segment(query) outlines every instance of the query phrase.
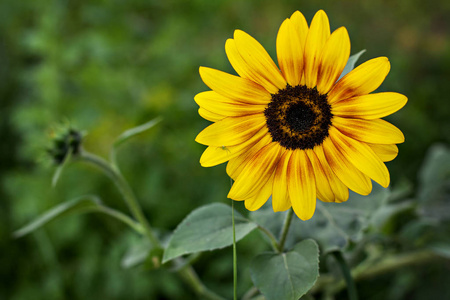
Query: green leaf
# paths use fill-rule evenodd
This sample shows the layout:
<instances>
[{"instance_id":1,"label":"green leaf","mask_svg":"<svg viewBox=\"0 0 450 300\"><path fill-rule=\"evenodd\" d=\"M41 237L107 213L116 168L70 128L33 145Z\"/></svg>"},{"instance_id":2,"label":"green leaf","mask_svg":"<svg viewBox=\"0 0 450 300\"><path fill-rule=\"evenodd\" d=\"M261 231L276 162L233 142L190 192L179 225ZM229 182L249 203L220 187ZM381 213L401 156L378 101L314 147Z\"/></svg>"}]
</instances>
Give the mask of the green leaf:
<instances>
[{"instance_id":1,"label":"green leaf","mask_svg":"<svg viewBox=\"0 0 450 300\"><path fill-rule=\"evenodd\" d=\"M435 253L443 257L443 258L450 259L450 243L438 242L436 242L429 246L430 249Z\"/></svg>"},{"instance_id":2,"label":"green leaf","mask_svg":"<svg viewBox=\"0 0 450 300\"><path fill-rule=\"evenodd\" d=\"M422 167L419 173L418 204L418 210L421 215L436 220L450 220L450 150L445 146L441 144L437 144L430 147Z\"/></svg>"},{"instance_id":3,"label":"green leaf","mask_svg":"<svg viewBox=\"0 0 450 300\"><path fill-rule=\"evenodd\" d=\"M126 253L125 254L121 261L121 266L126 269L126 268L130 268L141 264L145 262L150 252L153 247L149 240L145 238L140 241L136 243L133 243Z\"/></svg>"},{"instance_id":4,"label":"green leaf","mask_svg":"<svg viewBox=\"0 0 450 300\"><path fill-rule=\"evenodd\" d=\"M317 243L313 240L309 239L299 243L290 251L286 253L266 253L259 255L253 259L250 267L251 277L254 284L268 300L277 300L282 299L291 300L297 300L309 290L315 283L319 274L319 251Z\"/></svg>"},{"instance_id":5,"label":"green leaf","mask_svg":"<svg viewBox=\"0 0 450 300\"><path fill-rule=\"evenodd\" d=\"M385 189L373 182L373 188L372 193L367 196L362 196L350 191L349 200L343 203L325 203L318 200L316 210L314 216L309 221L302 221L294 216L286 243L287 246L292 245L306 238L313 238L318 242L321 247L322 252L326 253L345 248L350 240L357 241L361 239L364 231L371 223L373 214L387 201L390 193L389 189ZM271 203L267 203L263 208L250 214L251 219L261 226L271 231L275 236L279 235L284 219L285 213L274 213L271 206Z\"/></svg>"},{"instance_id":6,"label":"green leaf","mask_svg":"<svg viewBox=\"0 0 450 300\"><path fill-rule=\"evenodd\" d=\"M375 227L379 229L385 233L392 233L393 230L395 230L395 226L393 224L395 220L400 214L408 212L414 212L416 205L416 201L409 200L411 201L405 201L398 203L390 203L386 205L381 206L374 214L372 218L371 222Z\"/></svg>"},{"instance_id":7,"label":"green leaf","mask_svg":"<svg viewBox=\"0 0 450 300\"><path fill-rule=\"evenodd\" d=\"M227 205L218 203L214 203L198 208L190 213L178 226L170 239L167 247L164 253L163 262L164 263L176 257L186 254L194 253L207 250L211 250L223 248L232 244L232 230L231 207ZM235 211L235 219L236 241L241 239L256 228L256 224L251 222Z\"/></svg>"},{"instance_id":8,"label":"green leaf","mask_svg":"<svg viewBox=\"0 0 450 300\"><path fill-rule=\"evenodd\" d=\"M126 253L122 259L121 266L126 269L134 267L143 264L145 264L146 269L150 270L151 269L159 268L161 264L161 260L163 252L163 249L158 247L154 247L151 243L147 238L142 238L139 242L133 243Z\"/></svg>"},{"instance_id":9,"label":"green leaf","mask_svg":"<svg viewBox=\"0 0 450 300\"><path fill-rule=\"evenodd\" d=\"M339 80L348 73L352 70L354 69L355 64L362 54L366 52L366 50L361 50L361 51L349 57L349 58L345 67L338 80Z\"/></svg>"},{"instance_id":10,"label":"green leaf","mask_svg":"<svg viewBox=\"0 0 450 300\"><path fill-rule=\"evenodd\" d=\"M97 197L93 196L86 196L78 198L71 201L65 202L59 205L54 207L43 214L28 224L14 232L13 237L18 238L28 234L48 223L51 221L64 216L77 213L85 212L97 207L100 205L100 201Z\"/></svg>"},{"instance_id":11,"label":"green leaf","mask_svg":"<svg viewBox=\"0 0 450 300\"><path fill-rule=\"evenodd\" d=\"M160 116L148 122L133 128L127 130L121 134L119 136L114 143L113 147L116 148L124 142L133 137L150 129L163 120Z\"/></svg>"},{"instance_id":12,"label":"green leaf","mask_svg":"<svg viewBox=\"0 0 450 300\"><path fill-rule=\"evenodd\" d=\"M52 208L37 218L33 221L14 232L13 233L13 237L18 238L28 234L54 220L68 215L92 212L98 212L106 214L116 219L121 221L129 226L137 232L142 234L143 230L142 226L128 216L119 211L113 209L106 206L102 205L100 199L95 196L90 195L86 196L82 196L60 204Z\"/></svg>"}]
</instances>

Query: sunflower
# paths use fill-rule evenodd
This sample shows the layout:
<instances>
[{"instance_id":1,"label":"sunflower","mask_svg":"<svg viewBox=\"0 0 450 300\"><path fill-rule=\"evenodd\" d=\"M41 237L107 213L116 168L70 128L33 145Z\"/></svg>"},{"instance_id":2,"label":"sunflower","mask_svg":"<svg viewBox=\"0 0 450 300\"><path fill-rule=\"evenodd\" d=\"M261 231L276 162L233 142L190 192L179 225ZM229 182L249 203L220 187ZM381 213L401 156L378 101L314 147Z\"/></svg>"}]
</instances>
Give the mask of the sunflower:
<instances>
[{"instance_id":1,"label":"sunflower","mask_svg":"<svg viewBox=\"0 0 450 300\"><path fill-rule=\"evenodd\" d=\"M298 10L281 24L275 43L279 68L260 44L244 31L236 30L232 39L227 39L225 47L227 56L238 76L205 67L200 67L201 78L211 90L197 94L194 101L200 106L199 115L213 123L198 134L195 141L208 146L199 160L202 166L208 167L227 162L226 172L235 181L227 197L236 200L244 200L246 209L253 211L258 209L272 196L273 211L283 211L292 207L299 219L308 220L313 216L317 199L326 202L343 202L349 198L349 189L366 196L371 192L373 180L385 188L389 185L390 175L384 163L393 159L399 154L396 144L404 142L404 136L400 130L381 118L394 113L406 104L407 98L402 94L391 92L371 93L381 85L390 70L390 64L386 56L372 59L360 65L339 79L350 56L350 41L346 27L341 27L331 33L328 18L325 12L320 10L315 15L309 27L303 15Z\"/></svg>"}]
</instances>

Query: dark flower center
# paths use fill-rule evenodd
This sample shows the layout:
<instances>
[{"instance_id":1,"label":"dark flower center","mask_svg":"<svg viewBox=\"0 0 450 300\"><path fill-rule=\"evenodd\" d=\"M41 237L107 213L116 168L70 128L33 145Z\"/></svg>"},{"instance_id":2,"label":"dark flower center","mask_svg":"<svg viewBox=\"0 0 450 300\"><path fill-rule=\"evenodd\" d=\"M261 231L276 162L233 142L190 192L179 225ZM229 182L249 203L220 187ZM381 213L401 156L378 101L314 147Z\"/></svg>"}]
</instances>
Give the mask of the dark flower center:
<instances>
[{"instance_id":1,"label":"dark flower center","mask_svg":"<svg viewBox=\"0 0 450 300\"><path fill-rule=\"evenodd\" d=\"M316 88L310 89L303 85L293 86L288 85L285 89L279 90L277 94L273 94L270 102L264 112L266 119L266 123L273 140L287 149L293 150L298 149L313 149L315 145L320 145L328 135L328 131L331 124L332 115L331 112L331 107L328 103L326 95L319 94Z\"/></svg>"}]
</instances>

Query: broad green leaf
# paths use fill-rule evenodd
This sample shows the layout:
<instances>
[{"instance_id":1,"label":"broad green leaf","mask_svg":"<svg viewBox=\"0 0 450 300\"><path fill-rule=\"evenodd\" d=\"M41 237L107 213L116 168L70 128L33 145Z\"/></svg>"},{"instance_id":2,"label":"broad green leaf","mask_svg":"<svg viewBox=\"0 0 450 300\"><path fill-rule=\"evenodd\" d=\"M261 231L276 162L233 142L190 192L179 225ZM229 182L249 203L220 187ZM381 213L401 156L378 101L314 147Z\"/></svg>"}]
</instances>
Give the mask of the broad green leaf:
<instances>
[{"instance_id":1,"label":"broad green leaf","mask_svg":"<svg viewBox=\"0 0 450 300\"><path fill-rule=\"evenodd\" d=\"M323 253L345 248L350 240L357 241L361 239L363 232L371 223L372 216L387 201L390 191L373 182L373 189L371 194L367 196L362 196L350 191L349 200L343 203L325 203L318 200L316 210L314 215L309 221L302 221L294 216L287 240L287 246L292 245L306 238L314 238L319 244ZM267 203L263 208L250 214L251 219L261 226L271 231L277 238L281 229L286 212L280 213L274 213L271 206L271 203Z\"/></svg>"},{"instance_id":2,"label":"broad green leaf","mask_svg":"<svg viewBox=\"0 0 450 300\"><path fill-rule=\"evenodd\" d=\"M299 243L290 251L286 253L267 253L261 254L254 258L250 267L250 271L252 280L255 285L268 300L297 300L309 290L315 283L319 275L319 251L317 243L313 240L309 239Z\"/></svg>"},{"instance_id":3,"label":"broad green leaf","mask_svg":"<svg viewBox=\"0 0 450 300\"><path fill-rule=\"evenodd\" d=\"M418 209L421 215L432 218L436 220L446 220L450 219L450 150L442 144L431 146L419 173L419 179L418 198L419 202Z\"/></svg>"},{"instance_id":4,"label":"broad green leaf","mask_svg":"<svg viewBox=\"0 0 450 300\"><path fill-rule=\"evenodd\" d=\"M114 147L118 147L121 144L130 138L133 137L150 129L163 120L160 116L148 122L133 128L129 129L125 131L121 134L119 136L114 143Z\"/></svg>"},{"instance_id":5,"label":"broad green leaf","mask_svg":"<svg viewBox=\"0 0 450 300\"><path fill-rule=\"evenodd\" d=\"M355 68L355 64L362 54L366 52L366 50L361 50L361 51L349 57L349 58L345 67L338 80L339 80L348 73Z\"/></svg>"},{"instance_id":6,"label":"broad green leaf","mask_svg":"<svg viewBox=\"0 0 450 300\"><path fill-rule=\"evenodd\" d=\"M100 199L95 196L89 195L87 196L83 196L60 204L52 208L28 224L19 229L13 233L14 238L18 238L28 234L54 220L68 215L85 213L90 212L101 212L117 219L128 225L139 233L143 232L142 226L133 220L128 216L119 211L113 209L102 205Z\"/></svg>"},{"instance_id":7,"label":"broad green leaf","mask_svg":"<svg viewBox=\"0 0 450 300\"><path fill-rule=\"evenodd\" d=\"M218 203L214 203L198 208L190 213L178 226L171 237L163 257L163 263L180 256L186 254L194 253L207 250L211 250L223 248L232 244L232 230L231 207L227 205ZM241 239L256 228L256 224L251 222L235 211L236 242Z\"/></svg>"}]
</instances>

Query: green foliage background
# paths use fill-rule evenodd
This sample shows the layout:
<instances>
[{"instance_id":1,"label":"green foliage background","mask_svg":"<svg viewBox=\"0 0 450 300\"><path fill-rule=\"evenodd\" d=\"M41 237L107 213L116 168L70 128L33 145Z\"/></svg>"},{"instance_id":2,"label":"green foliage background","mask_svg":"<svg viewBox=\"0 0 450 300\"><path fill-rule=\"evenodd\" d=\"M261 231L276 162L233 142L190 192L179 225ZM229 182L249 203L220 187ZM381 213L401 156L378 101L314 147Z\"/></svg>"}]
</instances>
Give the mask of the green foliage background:
<instances>
[{"instance_id":1,"label":"green foliage background","mask_svg":"<svg viewBox=\"0 0 450 300\"><path fill-rule=\"evenodd\" d=\"M122 210L127 209L111 182L94 169L81 165L69 166L55 189L50 188L53 167L44 158L49 129L58 122L67 122L87 132L85 149L106 156L115 137L125 130L159 116L165 119L157 127L124 145L117 155L125 176L129 180L153 226L170 231L193 209L205 203L224 202L230 185L223 166L202 169L198 161L204 147L194 142L195 135L209 123L198 116L194 95L207 89L198 75L198 66L207 66L234 73L225 56L224 45L235 29L242 29L258 39L274 58L276 34L280 24L296 10L301 10L309 22L317 10L322 8L327 12L333 30L343 25L348 29L352 44L352 54L367 48L360 62L379 56L388 56L392 65L391 72L380 90L401 92L409 97L407 107L387 119L402 129L406 138L397 159L388 163L394 188L407 182L416 187L418 173L428 148L436 142L450 144L450 38L450 1L332 1L207 0L55 1L6 1L0 1L0 116L1 139L0 242L0 299L195 299L194 295L172 274L160 270L149 271L142 267L123 269L120 262L128 247L139 238L116 221L97 215L74 216L54 222L30 236L16 240L10 236L13 231L54 205L84 194L97 194L110 206ZM442 277L450 270L448 262L394 275L401 291L382 291L393 277L386 277L380 282L362 283L362 299L427 299L437 299L450 293ZM195 266L207 286L221 294L231 296L232 279L231 251L226 249L203 255ZM239 243L239 290L243 293L250 285L248 264L255 251L267 249L255 232ZM241 203L237 203L238 209L246 215ZM399 219L397 227L408 221Z\"/></svg>"}]
</instances>

